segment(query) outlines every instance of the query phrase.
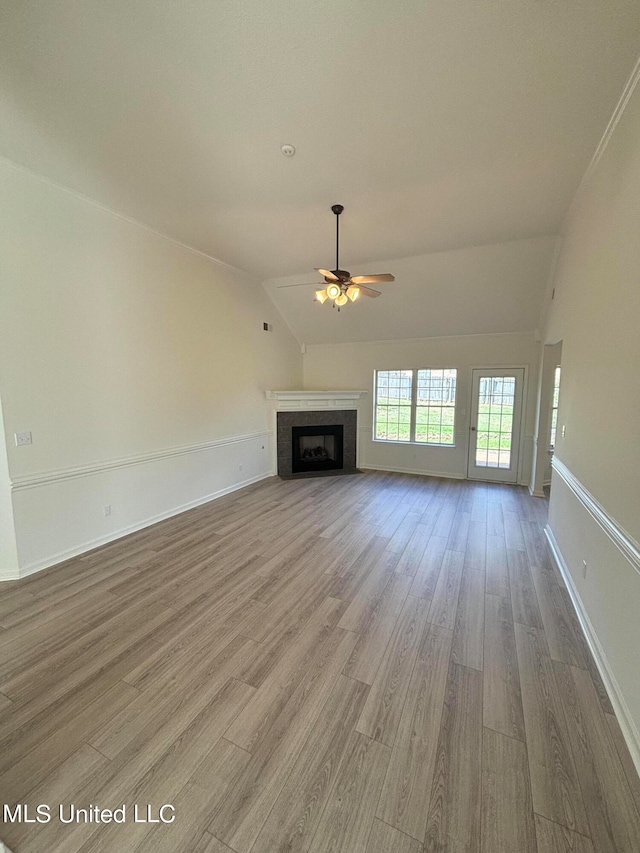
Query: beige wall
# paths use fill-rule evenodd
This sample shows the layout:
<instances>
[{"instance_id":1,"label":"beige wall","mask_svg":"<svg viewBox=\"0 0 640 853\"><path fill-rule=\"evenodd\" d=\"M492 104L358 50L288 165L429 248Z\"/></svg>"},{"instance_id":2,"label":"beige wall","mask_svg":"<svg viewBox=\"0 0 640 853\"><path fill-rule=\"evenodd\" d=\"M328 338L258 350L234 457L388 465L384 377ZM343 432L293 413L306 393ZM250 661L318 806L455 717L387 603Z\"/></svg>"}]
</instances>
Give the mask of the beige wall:
<instances>
[{"instance_id":1,"label":"beige wall","mask_svg":"<svg viewBox=\"0 0 640 853\"><path fill-rule=\"evenodd\" d=\"M534 341L534 332L502 335L480 335L332 345L310 345L304 357L304 380L306 389L365 389L370 394L360 408L359 427L359 465L366 467L460 477L466 477L471 389L471 371L473 367L522 366L527 368L527 388L525 396L521 448L520 482L528 483L530 478L536 389L540 345ZM372 441L373 389L373 374L375 369L398 369L420 367L449 367L458 369L456 413L456 444L454 448L426 447Z\"/></svg>"},{"instance_id":2,"label":"beige wall","mask_svg":"<svg viewBox=\"0 0 640 853\"><path fill-rule=\"evenodd\" d=\"M20 565L35 565L113 535L268 471L268 448L262 449L269 428L264 389L301 386L300 350L256 279L200 255L10 164L0 160L0 255L3 261L0 325L0 386L6 431L9 473L13 484ZM235 442L234 471L229 468L231 455L208 445L259 433L255 445ZM113 464L106 483L85 475L87 467ZM16 448L13 432L31 430L34 445ZM61 492L69 472L82 472L73 495ZM205 445L196 455L166 456L169 450ZM184 466L193 464L202 475L196 486ZM114 515L105 520L102 507L111 503ZM130 460L136 460L136 476L131 478ZM263 320L272 324L272 332L262 331ZM53 480L33 484L53 471ZM149 455L155 459L142 464L139 458ZM163 465L163 477L156 478L158 465ZM157 490L167 491L161 501Z\"/></svg>"},{"instance_id":3,"label":"beige wall","mask_svg":"<svg viewBox=\"0 0 640 853\"><path fill-rule=\"evenodd\" d=\"M341 264L354 273L375 271L393 273L396 282L374 287L383 293L380 299L359 298L356 310L333 311L330 302L323 305L313 304L315 287L297 285L315 280L310 270L302 270L296 275L266 280L263 285L300 342L308 344L331 344L398 339L524 332L534 329L538 324L556 241L554 237L546 236L463 248L414 256L352 263L346 255Z\"/></svg>"},{"instance_id":4,"label":"beige wall","mask_svg":"<svg viewBox=\"0 0 640 853\"><path fill-rule=\"evenodd\" d=\"M18 564L12 503L10 485L10 481L4 436L4 426L0 399L0 579L5 578L18 577Z\"/></svg>"},{"instance_id":5,"label":"beige wall","mask_svg":"<svg viewBox=\"0 0 640 853\"><path fill-rule=\"evenodd\" d=\"M556 367L561 366L562 346L562 341L554 345L546 345L541 348L542 352L539 370L533 458L532 475L530 490L536 496L544 496L544 487L550 483L551 477L551 463L550 438L552 419L555 373Z\"/></svg>"},{"instance_id":6,"label":"beige wall","mask_svg":"<svg viewBox=\"0 0 640 853\"><path fill-rule=\"evenodd\" d=\"M640 670L637 659L640 646L640 563L635 557L640 537L640 246L638 231L640 220L640 88L636 90L592 172L587 176L569 214L554 280L555 298L549 303L545 334L548 344L562 339L562 374L556 455L578 482L572 492L553 472L549 522L578 595L603 650L604 662L617 687L628 730L635 741L636 760L640 760ZM583 512L591 497L596 503L590 515ZM582 560L587 560L587 574L584 578ZM561 433L563 423L567 427L564 440Z\"/></svg>"},{"instance_id":7,"label":"beige wall","mask_svg":"<svg viewBox=\"0 0 640 853\"><path fill-rule=\"evenodd\" d=\"M594 172L575 201L566 230L554 280L555 298L551 303L544 335L548 343L563 340L562 361L563 366L560 423L566 424L566 438L559 437L558 456L634 538L640 539L640 242L637 229L640 218L640 87L630 102Z\"/></svg>"}]
</instances>

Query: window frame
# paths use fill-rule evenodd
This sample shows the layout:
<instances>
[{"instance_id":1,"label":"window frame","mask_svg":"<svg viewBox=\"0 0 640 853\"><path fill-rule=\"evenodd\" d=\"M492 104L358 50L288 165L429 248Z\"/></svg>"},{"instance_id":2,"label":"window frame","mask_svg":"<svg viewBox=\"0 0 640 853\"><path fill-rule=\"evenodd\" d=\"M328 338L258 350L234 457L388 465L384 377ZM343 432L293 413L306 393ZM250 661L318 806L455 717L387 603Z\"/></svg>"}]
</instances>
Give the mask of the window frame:
<instances>
[{"instance_id":1,"label":"window frame","mask_svg":"<svg viewBox=\"0 0 640 853\"><path fill-rule=\"evenodd\" d=\"M554 372L554 378L552 392L552 400L550 412L549 447L551 454L555 452L557 440L557 425L559 405L559 398L561 379L561 365L556 365ZM555 426L554 423L554 414L555 416Z\"/></svg>"},{"instance_id":2,"label":"window frame","mask_svg":"<svg viewBox=\"0 0 640 853\"><path fill-rule=\"evenodd\" d=\"M418 368L395 368L375 369L373 377L373 417L372 440L376 442L388 444L413 445L423 447L456 448L456 418L458 383L458 367L420 367ZM453 422L451 426L452 441L448 443L416 440L416 429L418 408L430 408L429 404L418 406L418 375L420 371L452 371L455 375L455 388L453 405L433 405L432 408L447 409L453 409ZM390 372L411 373L411 395L409 405L404 404L409 410L409 439L377 438L378 390L378 373L392 373Z\"/></svg>"}]
</instances>

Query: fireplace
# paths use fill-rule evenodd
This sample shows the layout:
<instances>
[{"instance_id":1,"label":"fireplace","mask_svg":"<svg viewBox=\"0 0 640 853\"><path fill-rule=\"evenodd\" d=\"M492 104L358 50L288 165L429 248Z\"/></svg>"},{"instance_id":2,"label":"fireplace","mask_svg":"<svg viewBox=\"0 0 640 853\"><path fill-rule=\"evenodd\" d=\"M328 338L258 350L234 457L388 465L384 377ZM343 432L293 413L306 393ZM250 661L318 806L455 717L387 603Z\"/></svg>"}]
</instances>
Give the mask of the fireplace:
<instances>
[{"instance_id":1,"label":"fireplace","mask_svg":"<svg viewBox=\"0 0 640 853\"><path fill-rule=\"evenodd\" d=\"M318 471L339 470L343 469L343 425L317 425L298 427L292 426L292 473L298 473Z\"/></svg>"},{"instance_id":2,"label":"fireplace","mask_svg":"<svg viewBox=\"0 0 640 853\"><path fill-rule=\"evenodd\" d=\"M280 476L285 478L294 477L325 476L335 474L356 473L356 456L357 412L353 410L328 410L326 411L297 411L277 413L277 469Z\"/></svg>"}]
</instances>

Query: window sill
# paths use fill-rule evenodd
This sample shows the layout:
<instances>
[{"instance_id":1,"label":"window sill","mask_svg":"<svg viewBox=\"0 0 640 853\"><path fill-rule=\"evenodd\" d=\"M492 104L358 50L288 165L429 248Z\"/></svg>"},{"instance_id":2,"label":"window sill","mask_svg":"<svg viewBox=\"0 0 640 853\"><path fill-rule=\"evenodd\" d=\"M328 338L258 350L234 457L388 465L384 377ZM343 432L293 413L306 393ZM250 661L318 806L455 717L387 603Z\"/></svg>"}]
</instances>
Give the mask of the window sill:
<instances>
[{"instance_id":1,"label":"window sill","mask_svg":"<svg viewBox=\"0 0 640 853\"><path fill-rule=\"evenodd\" d=\"M449 449L453 449L457 446L454 444L446 444L426 442L421 442L396 440L392 440L372 438L372 442L387 445L415 446L416 447L432 447Z\"/></svg>"}]
</instances>

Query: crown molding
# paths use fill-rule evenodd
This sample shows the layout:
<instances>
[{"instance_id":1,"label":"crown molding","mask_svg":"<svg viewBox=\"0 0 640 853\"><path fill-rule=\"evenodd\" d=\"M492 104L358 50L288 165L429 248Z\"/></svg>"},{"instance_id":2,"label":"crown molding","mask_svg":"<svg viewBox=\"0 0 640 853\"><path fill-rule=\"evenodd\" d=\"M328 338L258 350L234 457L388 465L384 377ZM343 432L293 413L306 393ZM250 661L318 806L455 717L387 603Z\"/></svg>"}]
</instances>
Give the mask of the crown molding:
<instances>
[{"instance_id":1,"label":"crown molding","mask_svg":"<svg viewBox=\"0 0 640 853\"><path fill-rule=\"evenodd\" d=\"M153 235L176 245L192 254L202 257L211 262L251 278L258 283L261 278L243 269L237 267L211 255L206 252L158 230L143 222L114 209L79 191L46 176L8 158L0 155L0 162L19 172L24 173L38 180L75 198L85 202L110 215L148 232Z\"/></svg>"},{"instance_id":2,"label":"crown molding","mask_svg":"<svg viewBox=\"0 0 640 853\"><path fill-rule=\"evenodd\" d=\"M503 332L493 332L450 335L436 335L428 337L412 338L381 339L375 340L362 340L346 342L309 343L305 344L307 349L334 347L370 346L420 343L428 341L456 339L481 338L488 337L503 337L524 336L534 340L535 330L530 330Z\"/></svg>"},{"instance_id":3,"label":"crown molding","mask_svg":"<svg viewBox=\"0 0 640 853\"><path fill-rule=\"evenodd\" d=\"M591 159L579 183L573 198L565 216L560 231L563 236L573 208L577 200L584 190L603 155L622 117L640 79L640 57L639 57L624 87L621 95L614 109L610 119Z\"/></svg>"}]
</instances>

